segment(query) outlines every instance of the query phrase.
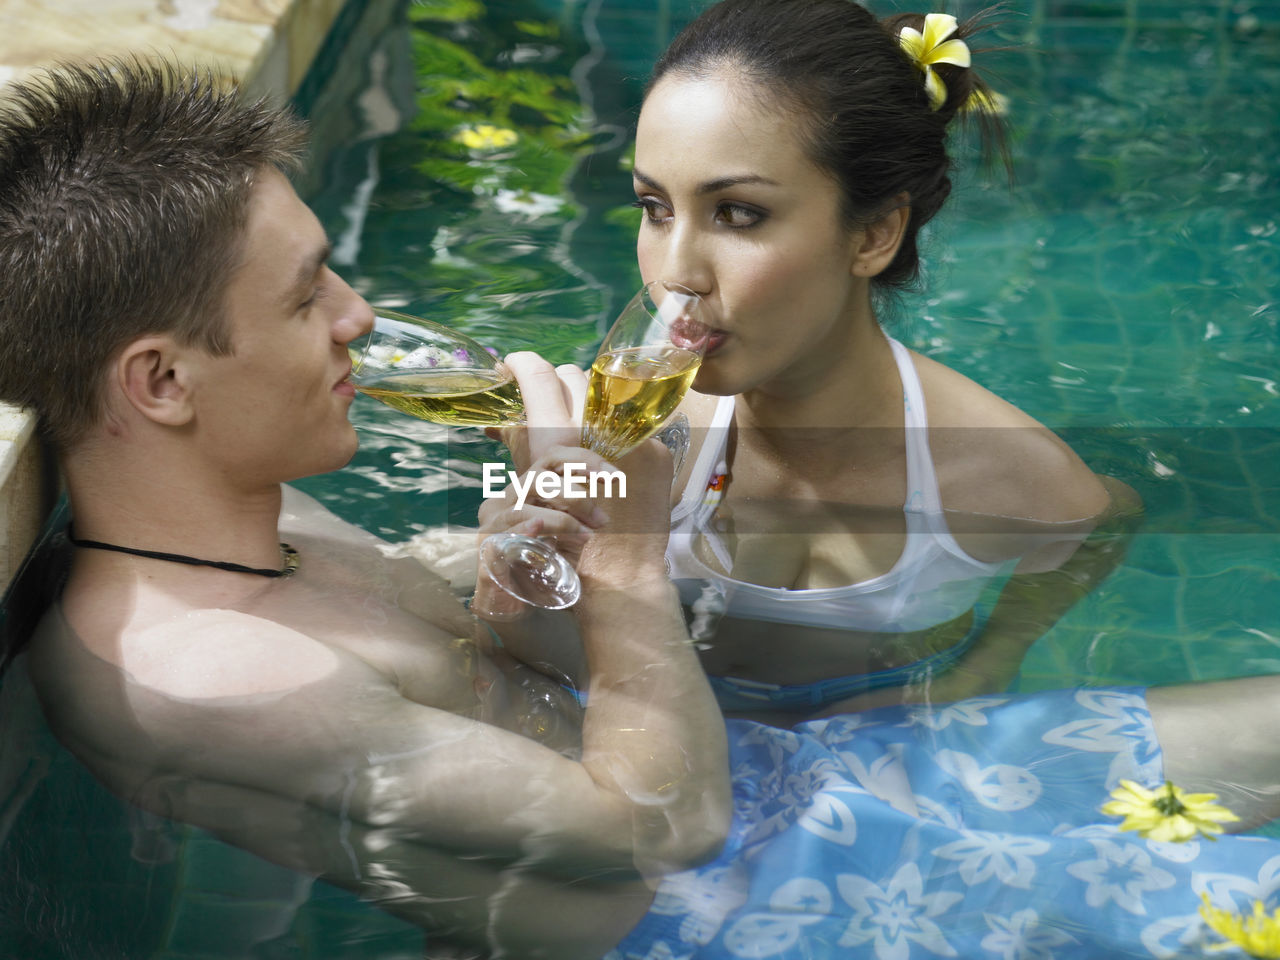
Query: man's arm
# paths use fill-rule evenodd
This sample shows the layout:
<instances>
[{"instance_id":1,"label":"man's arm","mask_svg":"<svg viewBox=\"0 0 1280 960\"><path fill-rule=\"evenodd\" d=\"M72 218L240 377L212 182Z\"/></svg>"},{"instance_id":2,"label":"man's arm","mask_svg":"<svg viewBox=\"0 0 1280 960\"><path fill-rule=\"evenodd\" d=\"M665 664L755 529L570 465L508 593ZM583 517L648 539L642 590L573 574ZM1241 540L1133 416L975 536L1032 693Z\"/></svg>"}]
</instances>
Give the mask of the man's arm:
<instances>
[{"instance_id":1,"label":"man's arm","mask_svg":"<svg viewBox=\"0 0 1280 960\"><path fill-rule=\"evenodd\" d=\"M426 959L482 960L497 956L543 956L563 960L598 960L644 915L652 899L652 890L641 878L614 882L567 882L507 860L456 854L406 839L393 827L368 826L313 807L234 785L175 780L156 787L162 807L182 806L188 822L267 860L355 892L360 898L423 928L428 934Z\"/></svg>"},{"instance_id":2,"label":"man's arm","mask_svg":"<svg viewBox=\"0 0 1280 960\"><path fill-rule=\"evenodd\" d=\"M510 729L416 702L401 694L397 680L346 650L270 620L232 611L205 611L196 621L185 613L130 637L136 653L127 672L72 645L41 644L43 700L54 705L59 735L121 794L143 797L154 779L233 785L322 810L353 823L394 830L398 837L456 853L518 861L549 874L578 877L685 866L714 853L728 828L729 798L724 727L686 636L673 589L664 580L660 538L643 532L653 513L666 510L665 492L643 479L649 471L671 470L666 452L655 443L631 460L633 498L614 501L608 532L581 557L585 594L577 609L591 673L580 759L570 758ZM463 691L474 685L482 708L501 716L501 696L520 697L479 675L459 680ZM180 793L168 815L185 820Z\"/></svg>"}]
</instances>

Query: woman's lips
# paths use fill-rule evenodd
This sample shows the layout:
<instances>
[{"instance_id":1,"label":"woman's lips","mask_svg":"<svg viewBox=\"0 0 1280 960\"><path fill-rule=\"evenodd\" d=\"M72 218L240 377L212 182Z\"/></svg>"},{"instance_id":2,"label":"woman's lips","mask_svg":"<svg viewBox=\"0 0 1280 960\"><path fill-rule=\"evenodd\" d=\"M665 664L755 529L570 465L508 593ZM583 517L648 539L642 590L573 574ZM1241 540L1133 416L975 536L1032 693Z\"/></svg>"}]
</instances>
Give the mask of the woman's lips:
<instances>
[{"instance_id":1,"label":"woman's lips","mask_svg":"<svg viewBox=\"0 0 1280 960\"><path fill-rule=\"evenodd\" d=\"M723 345L730 335L728 331L715 330L708 336L706 345L705 356L711 356Z\"/></svg>"}]
</instances>

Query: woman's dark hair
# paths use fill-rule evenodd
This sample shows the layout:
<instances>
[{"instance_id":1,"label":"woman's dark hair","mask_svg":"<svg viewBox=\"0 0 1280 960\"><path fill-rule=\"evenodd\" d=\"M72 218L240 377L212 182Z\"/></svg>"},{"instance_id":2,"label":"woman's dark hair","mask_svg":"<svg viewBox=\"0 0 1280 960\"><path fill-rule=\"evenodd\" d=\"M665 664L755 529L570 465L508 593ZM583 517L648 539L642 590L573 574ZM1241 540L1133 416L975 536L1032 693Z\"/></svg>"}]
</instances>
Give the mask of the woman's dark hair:
<instances>
[{"instance_id":1,"label":"woman's dark hair","mask_svg":"<svg viewBox=\"0 0 1280 960\"><path fill-rule=\"evenodd\" d=\"M648 89L670 74L699 78L727 69L808 120L803 128L808 156L837 179L844 196L844 215L851 226L869 225L893 207L904 192L910 197L911 214L901 246L893 262L873 281L880 289L908 287L919 273L917 231L937 213L951 191L946 136L948 124L976 92L976 103L991 103L992 95L972 69L939 63L932 67L945 84L947 98L935 111L929 102L922 71L902 49L897 35L904 26L923 31L924 14L900 14L882 21L852 0L724 0L705 11L677 36L655 67ZM987 145L995 144L1008 167L1002 124L992 112L977 109L963 111L980 122ZM953 38L964 39L978 29L985 12L959 24Z\"/></svg>"}]
</instances>

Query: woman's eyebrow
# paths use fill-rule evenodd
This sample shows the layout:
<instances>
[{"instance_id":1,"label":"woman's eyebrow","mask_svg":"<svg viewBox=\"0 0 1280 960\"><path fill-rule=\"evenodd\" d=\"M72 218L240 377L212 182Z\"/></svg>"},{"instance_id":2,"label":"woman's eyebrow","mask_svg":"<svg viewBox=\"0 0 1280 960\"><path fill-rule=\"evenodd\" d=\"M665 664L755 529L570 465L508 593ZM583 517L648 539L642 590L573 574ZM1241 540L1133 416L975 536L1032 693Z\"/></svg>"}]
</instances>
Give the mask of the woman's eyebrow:
<instances>
[{"instance_id":1,"label":"woman's eyebrow","mask_svg":"<svg viewBox=\"0 0 1280 960\"><path fill-rule=\"evenodd\" d=\"M776 181L760 175L752 174L727 176L704 182L696 187L695 192L699 195L714 193L735 186L749 184L778 185ZM641 171L633 169L633 178L653 189L663 191L662 186L654 179Z\"/></svg>"}]
</instances>

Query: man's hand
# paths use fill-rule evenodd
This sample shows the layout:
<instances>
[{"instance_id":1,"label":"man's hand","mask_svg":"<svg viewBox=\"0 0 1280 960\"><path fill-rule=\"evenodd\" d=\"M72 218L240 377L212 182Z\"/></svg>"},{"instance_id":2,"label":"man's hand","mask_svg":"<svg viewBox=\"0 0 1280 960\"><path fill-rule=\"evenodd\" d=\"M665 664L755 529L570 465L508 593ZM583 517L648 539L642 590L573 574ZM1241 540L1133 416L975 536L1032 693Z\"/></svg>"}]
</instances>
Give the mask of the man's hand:
<instances>
[{"instance_id":1,"label":"man's hand","mask_svg":"<svg viewBox=\"0 0 1280 960\"><path fill-rule=\"evenodd\" d=\"M580 442L582 413L586 397L587 381L585 372L571 363L553 367L534 352L523 351L509 354L503 362L515 376L520 389L525 411L525 423L520 425L487 428L486 433L491 439L498 439L508 447L517 473L522 473L531 468L534 462L554 448L562 446L576 447Z\"/></svg>"}]
</instances>

